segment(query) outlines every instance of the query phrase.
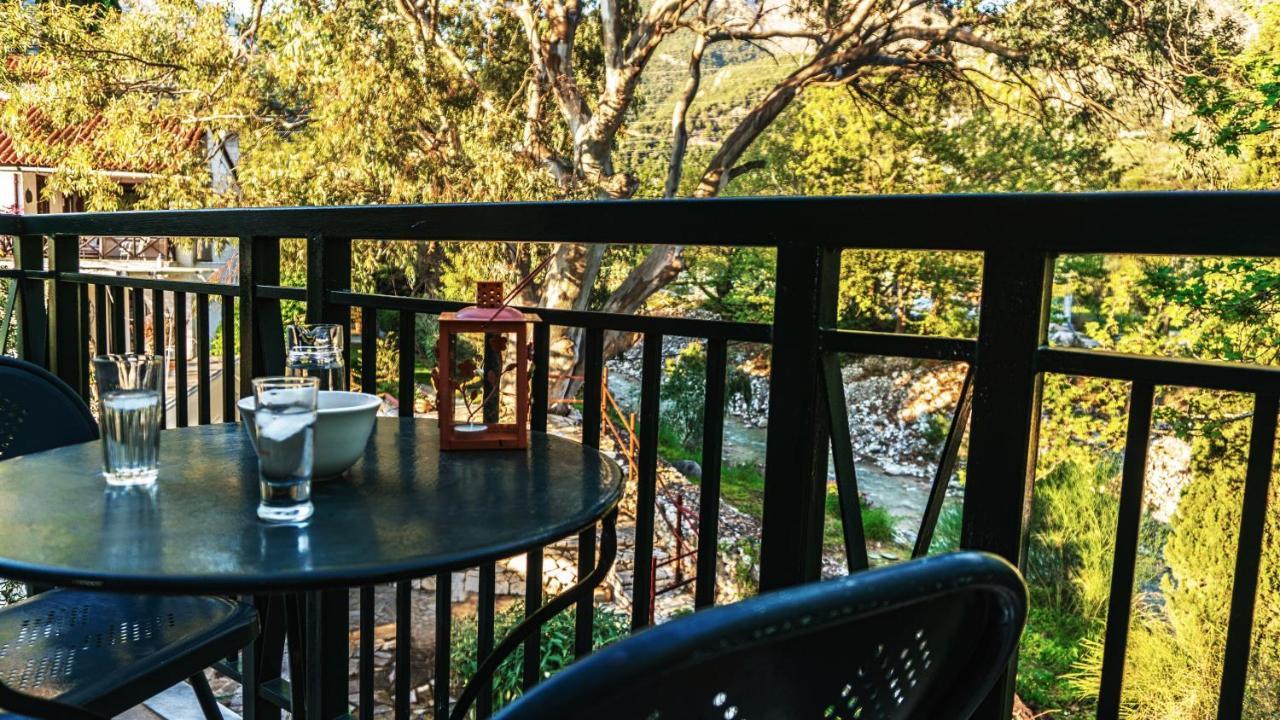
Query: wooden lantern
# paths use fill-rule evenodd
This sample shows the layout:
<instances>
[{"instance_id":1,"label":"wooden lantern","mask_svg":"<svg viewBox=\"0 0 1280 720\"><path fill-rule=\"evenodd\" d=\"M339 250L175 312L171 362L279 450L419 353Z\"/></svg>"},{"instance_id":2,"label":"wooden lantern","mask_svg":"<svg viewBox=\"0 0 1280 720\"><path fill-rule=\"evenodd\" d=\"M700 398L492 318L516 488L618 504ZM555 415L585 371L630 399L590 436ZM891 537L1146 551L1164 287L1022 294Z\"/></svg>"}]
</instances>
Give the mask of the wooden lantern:
<instances>
[{"instance_id":1,"label":"wooden lantern","mask_svg":"<svg viewBox=\"0 0 1280 720\"><path fill-rule=\"evenodd\" d=\"M502 282L480 282L477 289L477 305L440 315L437 345L437 366L432 375L436 389L440 441L442 450L520 449L528 446L529 398L528 323L541 321L539 317L504 306Z\"/></svg>"}]
</instances>

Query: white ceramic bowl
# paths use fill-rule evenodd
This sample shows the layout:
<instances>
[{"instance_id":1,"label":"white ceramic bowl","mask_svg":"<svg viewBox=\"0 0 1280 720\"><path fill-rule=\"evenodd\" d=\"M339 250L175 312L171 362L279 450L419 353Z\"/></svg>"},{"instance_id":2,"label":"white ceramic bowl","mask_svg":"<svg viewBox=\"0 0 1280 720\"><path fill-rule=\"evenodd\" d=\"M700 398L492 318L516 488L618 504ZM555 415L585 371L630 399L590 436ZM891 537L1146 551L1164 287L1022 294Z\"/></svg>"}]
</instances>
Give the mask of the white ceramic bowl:
<instances>
[{"instance_id":1,"label":"white ceramic bowl","mask_svg":"<svg viewBox=\"0 0 1280 720\"><path fill-rule=\"evenodd\" d=\"M357 392L335 391L320 391L314 441L314 457L313 478L323 478L337 476L353 465L362 455L373 429L377 411L382 401L377 396ZM244 429L250 440L256 446L253 418L255 399L251 396L241 399L237 404Z\"/></svg>"}]
</instances>

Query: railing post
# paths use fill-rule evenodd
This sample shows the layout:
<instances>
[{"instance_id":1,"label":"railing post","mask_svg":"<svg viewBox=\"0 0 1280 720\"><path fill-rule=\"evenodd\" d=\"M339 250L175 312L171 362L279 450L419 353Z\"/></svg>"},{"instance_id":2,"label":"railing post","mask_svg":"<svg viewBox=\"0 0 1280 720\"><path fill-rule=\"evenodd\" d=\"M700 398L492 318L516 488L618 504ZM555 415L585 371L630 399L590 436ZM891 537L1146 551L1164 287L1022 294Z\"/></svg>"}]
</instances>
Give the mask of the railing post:
<instances>
[{"instance_id":1,"label":"railing post","mask_svg":"<svg viewBox=\"0 0 1280 720\"><path fill-rule=\"evenodd\" d=\"M778 248L768 423L761 551L760 588L763 592L819 579L827 472L828 422L822 404L820 326L834 326L839 274L840 249L825 247L812 240L785 243Z\"/></svg>"},{"instance_id":2,"label":"railing post","mask_svg":"<svg viewBox=\"0 0 1280 720\"><path fill-rule=\"evenodd\" d=\"M240 397L246 397L252 394L251 380L256 377L283 374L283 332L279 300L259 296L258 285L278 285L280 276L280 243L278 238L266 237L240 236L239 241L239 311L240 331L239 344L242 367L240 375Z\"/></svg>"},{"instance_id":3,"label":"railing post","mask_svg":"<svg viewBox=\"0 0 1280 720\"><path fill-rule=\"evenodd\" d=\"M18 349L19 357L42 367L48 367L47 318L45 299L44 281L40 279L23 278L16 281L18 289L17 298L17 316L19 320ZM44 237L39 235L19 235L14 245L15 265L18 270L37 271L43 270L44 258Z\"/></svg>"},{"instance_id":4,"label":"railing post","mask_svg":"<svg viewBox=\"0 0 1280 720\"><path fill-rule=\"evenodd\" d=\"M73 235L54 235L50 244L49 260L50 268L55 274L52 291L49 297L50 332L49 340L52 371L82 396L86 396L87 388L81 385L83 365L85 361L87 334L81 327L80 286L60 278L62 273L74 273L79 271L79 238Z\"/></svg>"},{"instance_id":5,"label":"railing post","mask_svg":"<svg viewBox=\"0 0 1280 720\"><path fill-rule=\"evenodd\" d=\"M320 717L334 717L346 711L347 699L346 667L348 652L349 597L346 590L317 592L320 599L313 612L308 612L309 638L318 645L310 654L309 660L318 662L325 675L321 684L322 695L319 699ZM350 307L331 304L325 294L330 290L350 289L351 267L351 240L315 234L307 237L306 318L309 323L333 323L342 325L344 348L350 348ZM346 390L349 378L343 376L340 389ZM397 642L409 642L397 631ZM343 362L348 368L351 360L348 356Z\"/></svg>"},{"instance_id":6,"label":"railing post","mask_svg":"<svg viewBox=\"0 0 1280 720\"><path fill-rule=\"evenodd\" d=\"M306 318L308 323L329 323L341 325L343 329L344 351L350 351L350 307L330 303L326 293L331 290L349 290L351 285L351 239L332 237L317 234L307 237L307 249ZM348 384L344 376L341 389L345 390ZM350 367L350 356L343 359L346 366Z\"/></svg>"},{"instance_id":7,"label":"railing post","mask_svg":"<svg viewBox=\"0 0 1280 720\"><path fill-rule=\"evenodd\" d=\"M986 251L984 258L979 333L975 362L969 453L963 508L961 547L996 553L1020 567L1025 553L1027 525L1035 468L1040 412L1041 376L1036 367L1036 354L1046 335L1054 257L1043 250L1010 248ZM1017 655L1006 674L973 717L983 720L1007 720L1011 715Z\"/></svg>"}]
</instances>

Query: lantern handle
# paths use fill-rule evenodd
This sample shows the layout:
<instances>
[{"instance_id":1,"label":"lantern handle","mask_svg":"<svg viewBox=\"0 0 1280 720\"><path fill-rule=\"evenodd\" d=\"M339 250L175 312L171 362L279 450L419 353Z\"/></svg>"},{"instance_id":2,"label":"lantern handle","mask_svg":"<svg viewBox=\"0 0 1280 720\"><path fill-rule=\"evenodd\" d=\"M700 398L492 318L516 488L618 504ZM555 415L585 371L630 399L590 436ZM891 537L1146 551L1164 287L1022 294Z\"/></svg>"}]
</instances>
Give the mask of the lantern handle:
<instances>
[{"instance_id":1,"label":"lantern handle","mask_svg":"<svg viewBox=\"0 0 1280 720\"><path fill-rule=\"evenodd\" d=\"M532 281L551 261L555 256L553 252L537 266L519 281L505 297L502 302L493 312L488 320L487 319L480 329L482 332L489 324L493 322L496 318L524 288L528 286Z\"/></svg>"}]
</instances>

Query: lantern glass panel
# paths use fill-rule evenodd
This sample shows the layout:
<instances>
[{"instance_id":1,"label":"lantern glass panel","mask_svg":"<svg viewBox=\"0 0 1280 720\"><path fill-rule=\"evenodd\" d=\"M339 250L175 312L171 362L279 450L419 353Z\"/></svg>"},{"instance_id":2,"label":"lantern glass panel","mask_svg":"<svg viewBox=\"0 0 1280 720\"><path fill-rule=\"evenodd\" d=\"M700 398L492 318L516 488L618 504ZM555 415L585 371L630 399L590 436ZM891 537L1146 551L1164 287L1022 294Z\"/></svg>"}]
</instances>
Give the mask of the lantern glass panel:
<instances>
[{"instance_id":1,"label":"lantern glass panel","mask_svg":"<svg viewBox=\"0 0 1280 720\"><path fill-rule=\"evenodd\" d=\"M510 425L517 423L516 374L518 358L515 332L457 332L448 336L454 429L458 432L483 432L496 423Z\"/></svg>"}]
</instances>

